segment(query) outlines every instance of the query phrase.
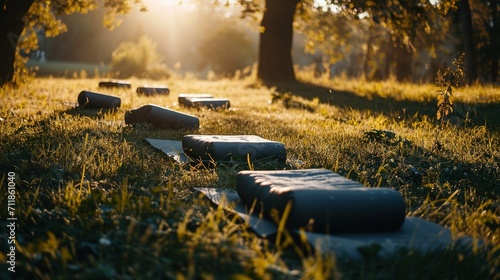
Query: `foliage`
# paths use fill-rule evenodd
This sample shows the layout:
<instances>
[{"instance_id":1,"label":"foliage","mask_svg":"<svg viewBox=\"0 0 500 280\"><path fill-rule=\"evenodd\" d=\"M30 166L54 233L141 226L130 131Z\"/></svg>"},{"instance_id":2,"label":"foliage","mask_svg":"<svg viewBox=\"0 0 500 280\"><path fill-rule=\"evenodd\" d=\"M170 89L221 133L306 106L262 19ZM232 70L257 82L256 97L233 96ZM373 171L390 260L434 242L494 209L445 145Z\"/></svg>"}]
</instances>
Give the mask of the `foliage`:
<instances>
[{"instance_id":1,"label":"foliage","mask_svg":"<svg viewBox=\"0 0 500 280\"><path fill-rule=\"evenodd\" d=\"M0 192L6 193L6 172L15 172L17 191L16 204L18 250L16 279L111 278L171 279L175 278L300 279L342 278L347 279L433 279L495 279L498 275L500 231L498 202L500 179L500 125L498 111L500 93L497 87L475 85L454 90L454 104L478 103L478 122L476 126L459 127L445 125L442 129L443 148L438 152L432 150L435 125L435 86L337 79L326 80L306 80L323 86L291 85L282 98L304 103L311 102L316 106L285 108L286 102L270 103L271 94L284 91L280 88L269 88L244 80L221 80L214 82L195 80L165 80L177 92L214 92L229 98L236 110L218 111L179 108L175 95L150 97L133 95L127 90L111 90L122 99L122 107L112 113L74 108L74 102L81 89L97 90L98 79L42 79L14 88L7 86L0 88L0 128ZM403 196L410 216L420 217L448 227L456 237L467 235L484 240L485 245L472 252L450 249L431 253L403 250L386 259L368 258L362 261L349 261L331 254L323 255L297 248L283 231L284 241L292 247L278 247L272 242L256 237L241 220L220 208L214 210L192 187L234 188L236 172L248 166L217 166L213 169L178 164L145 143L144 138L177 139L192 131L154 130L146 126L127 127L122 121L125 110L147 103L158 103L199 116L202 126L195 134L254 134L284 143L290 160L288 168L326 168L371 187L383 186L398 190ZM6 243L0 243L0 270L6 271ZM421 182L412 179L410 165L421 172ZM132 79L132 84L144 84L151 81ZM7 195L1 195L0 205L6 205ZM298 72L299 77L306 77L306 73ZM5 220L5 210L0 217Z\"/></svg>"},{"instance_id":2,"label":"foliage","mask_svg":"<svg viewBox=\"0 0 500 280\"><path fill-rule=\"evenodd\" d=\"M460 29L457 30L456 1L439 1L438 5L428 1L409 3L402 1L323 1L337 6L319 6L318 1L302 0L297 9L294 26L296 30L307 36L306 51L315 53L319 58L317 63L326 68L337 62L332 68L332 75L337 75L344 71L348 77L364 77L368 79L387 79L401 71L395 66L402 64L401 69L411 69L412 73L405 73L410 81L432 81L435 72L449 64L457 54L462 51ZM109 53L118 43L116 36L99 35L91 36L85 29L95 31L93 24L89 27L77 20L62 15L75 12L86 13L102 6L100 13L88 14L84 17L91 17L92 24L98 23L104 17L105 25L112 29L125 17L114 17L118 14L130 12L134 1L104 1L103 6L94 1L78 1L78 3L59 1L36 1L26 19L26 31L19 37L30 44L22 46L23 54L37 48L35 34L43 29L49 37L65 32L68 28L76 30L70 37L61 37L57 44L51 45L53 54L60 58L76 61L109 62ZM499 58L496 51L499 47L499 12L496 1L475 1L470 1L472 9L475 34L475 41L481 81L496 81L498 76L498 64ZM237 1L200 0L204 5L208 2L219 6L207 8L207 4L198 8L221 10L223 6L229 8L231 12L241 11L243 16L261 19L265 4L265 0ZM198 38L195 40L187 40L190 44L184 44L179 48L188 49L187 45L198 45L200 33L208 37L213 34L202 27L198 32L190 32L182 37ZM178 57L184 67L195 65L196 56L191 53ZM148 35L160 44L160 49L165 49L167 44L151 35L161 33L161 28L165 29L164 25L157 25L159 29L149 30ZM82 46L83 51L73 51L69 54L67 44ZM22 60L18 59L18 73L24 72ZM203 61L200 65L219 64L213 59L208 59L212 61ZM229 38L228 44L237 44L235 36ZM227 64L213 67L216 68L236 68ZM223 40L214 41L207 39L209 43L221 45ZM401 61L395 58L396 53L399 57L414 61ZM143 5L139 4L140 10L148 10ZM137 29L126 36L135 36ZM178 61L167 61L170 66ZM212 22L207 22L206 26L212 27ZM226 71L213 69L217 73ZM234 6L240 4L239 10ZM227 70L232 74L235 70ZM96 45L108 44L102 47ZM296 63L300 60L294 57Z\"/></svg>"},{"instance_id":3,"label":"foliage","mask_svg":"<svg viewBox=\"0 0 500 280\"><path fill-rule=\"evenodd\" d=\"M170 74L167 66L161 63L161 58L157 50L156 45L151 39L143 35L137 42L132 42L130 41L121 43L112 53L111 66L112 70L116 72L116 75L120 78L127 78L132 76L141 77L146 77L156 79L161 79L168 78Z\"/></svg>"},{"instance_id":4,"label":"foliage","mask_svg":"<svg viewBox=\"0 0 500 280\"><path fill-rule=\"evenodd\" d=\"M334 68L345 68L349 77L358 77L363 76L368 79L387 79L393 74L401 80L415 81L428 79L426 72L421 74L423 65L429 66L437 62L446 61L446 54L436 58L435 51L441 49L448 42L443 42L442 38L447 31L447 21L443 20L444 15L436 6L428 3L416 3L410 4L397 1L336 1L339 6L322 6L314 5L300 13L297 23L298 31L306 35L306 51L318 52L327 59L329 63L334 63Z\"/></svg>"},{"instance_id":5,"label":"foliage","mask_svg":"<svg viewBox=\"0 0 500 280\"><path fill-rule=\"evenodd\" d=\"M83 15L81 14L61 15L61 19L67 27L68 31L53 38L47 38L44 42L40 44L40 49L45 51L49 61L67 61L93 63L104 63L109 64L112 52L119 44L125 40L135 39L140 36L132 31L130 27L125 26L126 21L116 28L111 31L101 23L105 13L104 7L100 7ZM126 28L128 31L127 36L120 34L120 30Z\"/></svg>"},{"instance_id":6,"label":"foliage","mask_svg":"<svg viewBox=\"0 0 500 280\"><path fill-rule=\"evenodd\" d=\"M12 81L18 83L22 78L16 78L16 76L9 77L10 74L14 75L25 72L23 60L15 59L16 54L26 54L38 48L37 32L42 31L46 37L53 37L59 35L67 30L66 25L57 17L63 14L71 14L76 12L84 14L97 7L97 0L70 1L54 0L56 1L30 0L21 0L19 1L2 1L1 19L4 23L11 21L16 23L2 28L2 36L7 35L8 39L12 45L2 44L2 48L13 48L14 54L9 50L9 55L14 63L11 65L2 65L2 75L7 75L0 78L2 83L10 82ZM133 5L142 5L141 10L146 10L141 0L135 0L133 4L128 0L106 0L103 5L106 9L106 13L103 20L103 24L107 27L111 29L118 25L120 20L116 19L116 14L121 14L128 13ZM16 30L10 30L7 28L14 28L19 20L24 21L24 27L18 31ZM23 14L18 14L24 6L29 7ZM2 51L6 52L8 50L4 49Z\"/></svg>"},{"instance_id":7,"label":"foliage","mask_svg":"<svg viewBox=\"0 0 500 280\"><path fill-rule=\"evenodd\" d=\"M224 76L229 76L234 74L236 70L240 70L252 64L256 61L256 57L252 42L245 31L234 22L229 21L229 22L224 23L214 30L206 34L198 47L198 51L201 56L200 68L207 66L217 74Z\"/></svg>"},{"instance_id":8,"label":"foliage","mask_svg":"<svg viewBox=\"0 0 500 280\"><path fill-rule=\"evenodd\" d=\"M299 21L298 27L298 31L306 35L305 51L313 54L318 51L323 55L327 57L329 63L333 63L345 59L356 45L355 43L362 44L361 42L354 42L356 39L361 41L363 39L360 33L365 34L359 31L364 29L366 25L364 20L354 20L351 15L343 12L335 13L331 11L317 8L308 12L310 13L307 17L303 16L300 18L304 21Z\"/></svg>"},{"instance_id":9,"label":"foliage","mask_svg":"<svg viewBox=\"0 0 500 280\"><path fill-rule=\"evenodd\" d=\"M298 7L294 28L306 35L306 52L316 52L325 57L330 64L342 60L342 64L335 65L335 68L344 68L350 77L358 77L362 74L368 79L386 79L394 75L401 81L431 81L436 70L448 64L457 53L462 51L460 44L472 38L462 38L461 30L453 31L455 25L459 24L457 14L458 1L453 0L433 2L429 1L360 1L353 0L341 1L321 1L321 5L316 1L302 0ZM480 67L484 80L497 81L500 57L494 50L499 48L500 41L499 37L500 16L496 1L469 1L473 7L474 31L478 38L474 47L481 52L479 56L481 64L489 67ZM251 1L257 6L261 1ZM476 60L472 57L467 62ZM260 9L250 9L256 11ZM347 68L343 64L348 64Z\"/></svg>"},{"instance_id":10,"label":"foliage","mask_svg":"<svg viewBox=\"0 0 500 280\"><path fill-rule=\"evenodd\" d=\"M497 0L491 1L479 1L475 0L470 2L469 0L472 12L472 19L474 30L474 38L477 54L478 66L479 64L478 74L486 81L497 82L500 75L500 71L499 67L500 61L500 56L497 51L500 47L500 4Z\"/></svg>"},{"instance_id":11,"label":"foliage","mask_svg":"<svg viewBox=\"0 0 500 280\"><path fill-rule=\"evenodd\" d=\"M463 79L464 73L463 63L464 53L460 57L453 61L452 65L454 65L456 69L452 71L449 66L442 72L439 70L437 73L436 81L436 85L438 88L438 110L436 115L437 119L441 121L441 126L445 125L444 124L444 118L453 111L452 103L453 87L458 87Z\"/></svg>"}]
</instances>

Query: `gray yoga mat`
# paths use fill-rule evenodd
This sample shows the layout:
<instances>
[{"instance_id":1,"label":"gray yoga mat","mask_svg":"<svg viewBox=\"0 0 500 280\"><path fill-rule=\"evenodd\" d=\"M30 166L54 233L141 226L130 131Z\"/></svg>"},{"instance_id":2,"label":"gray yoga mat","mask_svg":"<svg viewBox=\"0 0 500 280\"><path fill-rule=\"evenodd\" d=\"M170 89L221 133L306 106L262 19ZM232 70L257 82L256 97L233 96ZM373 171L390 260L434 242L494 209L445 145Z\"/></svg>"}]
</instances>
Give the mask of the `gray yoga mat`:
<instances>
[{"instance_id":1,"label":"gray yoga mat","mask_svg":"<svg viewBox=\"0 0 500 280\"><path fill-rule=\"evenodd\" d=\"M212 109L229 109L230 107L230 102L228 99L222 98L191 98L186 101L187 107L202 107Z\"/></svg>"},{"instance_id":2,"label":"gray yoga mat","mask_svg":"<svg viewBox=\"0 0 500 280\"><path fill-rule=\"evenodd\" d=\"M123 88L130 89L131 87L131 85L129 81L113 80L109 81L103 81L99 82L98 86L100 87L107 88Z\"/></svg>"},{"instance_id":3,"label":"gray yoga mat","mask_svg":"<svg viewBox=\"0 0 500 280\"><path fill-rule=\"evenodd\" d=\"M149 123L158 128L173 129L195 129L199 128L199 120L197 117L187 114L162 107L157 105L149 104L136 109L130 110L125 113L125 123L128 124L145 123Z\"/></svg>"},{"instance_id":4,"label":"gray yoga mat","mask_svg":"<svg viewBox=\"0 0 500 280\"><path fill-rule=\"evenodd\" d=\"M377 254L378 257L386 257L396 253L398 249L403 248L419 250L423 252L430 252L458 245L470 247L472 243L471 239L466 237L458 240L453 240L449 230L435 223L416 217L406 217L402 225L398 230L392 231L353 233L339 233L325 234L306 231L302 233L297 229L288 229L287 231L295 236L305 236L306 240L310 246L317 249L321 252L334 252L337 257L348 258L355 260L362 259L363 256L359 249L374 245L381 246ZM228 211L238 215L248 226L253 231L260 237L265 238L275 239L278 233L278 227L275 222L264 217L255 211L249 212L250 208L241 199L234 189L206 188L197 188L196 190L204 194L211 202L217 206L221 206Z\"/></svg>"},{"instance_id":5,"label":"gray yoga mat","mask_svg":"<svg viewBox=\"0 0 500 280\"><path fill-rule=\"evenodd\" d=\"M199 94L194 94L184 93L180 93L178 97L178 103L182 105L187 107L191 107L192 105L191 101L190 100L194 98L213 98L213 95L209 94L203 94L205 93Z\"/></svg>"},{"instance_id":6,"label":"gray yoga mat","mask_svg":"<svg viewBox=\"0 0 500 280\"><path fill-rule=\"evenodd\" d=\"M237 191L242 200L248 207L254 206L257 213L262 213L269 219L276 219L282 217L288 204L291 208L286 221L286 227L295 229L308 228L315 232L324 233L339 233L343 232L352 233L384 231L394 231L400 229L405 219L405 204L402 196L397 191L387 188L368 188L331 171L323 169L307 169L305 170L252 171L240 171L237 176ZM279 216L273 216L273 209L278 210Z\"/></svg>"},{"instance_id":7,"label":"gray yoga mat","mask_svg":"<svg viewBox=\"0 0 500 280\"><path fill-rule=\"evenodd\" d=\"M146 86L137 87L136 92L138 94L147 96L156 95L168 95L170 92L168 87L163 85L152 86L144 85Z\"/></svg>"},{"instance_id":8,"label":"gray yoga mat","mask_svg":"<svg viewBox=\"0 0 500 280\"><path fill-rule=\"evenodd\" d=\"M286 162L286 150L282 143L265 139L255 135L185 135L182 139L182 146L185 154L194 159L205 161L246 161L249 154L251 161L266 159L267 160L275 160L281 162Z\"/></svg>"},{"instance_id":9,"label":"gray yoga mat","mask_svg":"<svg viewBox=\"0 0 500 280\"><path fill-rule=\"evenodd\" d=\"M121 103L121 99L117 96L87 91L81 91L78 97L78 101L79 107L90 109L115 109L120 107Z\"/></svg>"},{"instance_id":10,"label":"gray yoga mat","mask_svg":"<svg viewBox=\"0 0 500 280\"><path fill-rule=\"evenodd\" d=\"M182 143L181 141L160 139L146 138L145 140L151 145L157 149L161 150L164 153L179 163L190 163L191 161L184 153L182 147Z\"/></svg>"}]
</instances>

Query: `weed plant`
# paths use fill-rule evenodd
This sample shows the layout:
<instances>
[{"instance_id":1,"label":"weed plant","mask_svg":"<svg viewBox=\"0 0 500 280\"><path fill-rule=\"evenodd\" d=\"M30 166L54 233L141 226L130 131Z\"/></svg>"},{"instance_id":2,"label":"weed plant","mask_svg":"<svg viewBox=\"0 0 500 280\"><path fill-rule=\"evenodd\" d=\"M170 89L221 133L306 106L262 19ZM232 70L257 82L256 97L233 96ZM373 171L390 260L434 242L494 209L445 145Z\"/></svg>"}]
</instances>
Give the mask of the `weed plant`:
<instances>
[{"instance_id":1,"label":"weed plant","mask_svg":"<svg viewBox=\"0 0 500 280\"><path fill-rule=\"evenodd\" d=\"M133 90L97 89L98 79L35 79L31 84L0 88L0 172L0 206L0 218L4 224L7 217L7 173L16 172L17 253L15 278L24 279L356 279L499 279L500 249L499 207L500 165L500 89L490 86L473 86L457 88L453 96L456 116L468 121L436 120L437 99L435 86L333 79L315 79L299 72L304 83L269 87L247 80L204 81L192 79L173 79L164 81L171 89L170 96L137 96ZM387 259L367 258L362 261L350 261L331 254L318 254L285 237L279 247L273 241L257 238L240 220L219 208L213 208L192 187L234 188L236 172L250 167L256 169L283 168L327 168L370 187L388 187L398 190L404 196L408 214L435 222L449 228L455 237L470 236L483 241L470 252L453 248L431 253L403 249ZM187 133L212 134L254 134L286 144L289 161L286 167L254 164L210 168L178 164L147 144L143 138L181 139ZM125 125L123 119L125 110L152 103L197 115L202 125L197 131L156 130L146 125L131 127ZM77 95L82 89L111 93L122 97L122 108L112 112L93 111L76 108ZM177 103L177 94L190 92L207 93L231 99L231 109L218 111L182 108ZM12 276L7 269L7 243L0 244L0 279ZM438 128L441 145L440 149L433 149ZM146 84L150 81L132 79L133 86ZM0 230L3 240L8 234L3 225ZM459 115L460 107L469 114Z\"/></svg>"}]
</instances>

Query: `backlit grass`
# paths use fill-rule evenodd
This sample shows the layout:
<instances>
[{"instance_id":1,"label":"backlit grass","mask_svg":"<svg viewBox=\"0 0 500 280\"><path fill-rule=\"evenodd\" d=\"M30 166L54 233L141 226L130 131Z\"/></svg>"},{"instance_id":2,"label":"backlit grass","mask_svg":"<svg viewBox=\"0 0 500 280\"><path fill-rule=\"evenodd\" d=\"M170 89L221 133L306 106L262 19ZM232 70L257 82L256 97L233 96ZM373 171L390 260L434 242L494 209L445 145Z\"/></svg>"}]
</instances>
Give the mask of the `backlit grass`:
<instances>
[{"instance_id":1,"label":"backlit grass","mask_svg":"<svg viewBox=\"0 0 500 280\"><path fill-rule=\"evenodd\" d=\"M203 81L192 79L176 79L161 81L170 87L170 96L141 97L135 93L135 87L159 82L131 79L132 90L109 90L97 88L99 79L38 79L17 88L5 87L0 89L0 171L0 205L6 205L7 172L16 172L17 261L15 278L58 279L73 279L134 277L131 279L301 279L498 279L500 239L499 219L500 153L500 88L488 86L474 86L457 89L453 98L457 108L442 129L436 120L436 86L361 81L313 79L302 73L298 75L308 83L268 87L250 80ZM369 259L353 262L338 258L333 254L322 255L303 250L299 246L275 247L272 241L259 239L232 216L219 209L214 209L191 188L196 187L235 188L235 175L248 165L207 167L179 165L147 144L143 138L159 138L179 140L187 133L210 134L253 134L285 143L289 162L287 166L253 165L255 169L280 168L326 168L371 187L391 187L403 193L409 215L424 218L450 228L455 237L468 235L486 242L470 253L455 248L431 254L404 250L389 259ZM195 131L156 130L146 125L131 127L124 124L124 111L150 103L168 107L198 116L202 127ZM76 109L77 95L83 89L118 95L122 100L122 107L113 113ZM180 107L177 103L178 93L207 93L231 99L231 109L224 111L199 110ZM7 243L2 243L0 250L0 277L7 277ZM1 220L6 221L7 210L3 209L0 213ZM421 180L414 176L413 169L422 174ZM6 229L1 227L0 233L6 237Z\"/></svg>"}]
</instances>

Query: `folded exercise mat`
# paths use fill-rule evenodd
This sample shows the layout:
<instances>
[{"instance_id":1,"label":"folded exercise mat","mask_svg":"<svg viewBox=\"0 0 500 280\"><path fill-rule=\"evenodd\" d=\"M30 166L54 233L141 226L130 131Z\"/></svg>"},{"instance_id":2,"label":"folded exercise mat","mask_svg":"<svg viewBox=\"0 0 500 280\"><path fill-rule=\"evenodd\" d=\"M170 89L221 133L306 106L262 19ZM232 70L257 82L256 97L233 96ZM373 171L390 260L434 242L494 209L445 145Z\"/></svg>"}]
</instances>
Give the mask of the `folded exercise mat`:
<instances>
[{"instance_id":1,"label":"folded exercise mat","mask_svg":"<svg viewBox=\"0 0 500 280\"><path fill-rule=\"evenodd\" d=\"M197 117L152 104L149 104L136 109L130 110L125 113L125 124L145 123L149 123L158 128L175 129L180 129L184 128L191 129L197 129L199 126L199 120Z\"/></svg>"},{"instance_id":2,"label":"folded exercise mat","mask_svg":"<svg viewBox=\"0 0 500 280\"><path fill-rule=\"evenodd\" d=\"M86 91L81 91L78 97L78 103L80 107L91 109L112 109L119 108L121 104L121 99L116 96L103 94L94 92Z\"/></svg>"},{"instance_id":3,"label":"folded exercise mat","mask_svg":"<svg viewBox=\"0 0 500 280\"><path fill-rule=\"evenodd\" d=\"M184 153L182 147L182 141L172 140L157 139L149 138L144 139L151 145L157 149L161 150L164 153L179 163L190 163L191 161Z\"/></svg>"},{"instance_id":4,"label":"folded exercise mat","mask_svg":"<svg viewBox=\"0 0 500 280\"><path fill-rule=\"evenodd\" d=\"M99 87L110 88L127 88L127 89L131 88L131 86L130 82L126 81L112 80L110 81L103 81L98 83Z\"/></svg>"},{"instance_id":5,"label":"folded exercise mat","mask_svg":"<svg viewBox=\"0 0 500 280\"><path fill-rule=\"evenodd\" d=\"M249 154L252 161L264 159L275 160L282 162L286 162L286 151L283 144L275 141L271 141L255 135L185 135L182 140L182 146L185 154L194 159L204 161L246 161Z\"/></svg>"},{"instance_id":6,"label":"folded exercise mat","mask_svg":"<svg viewBox=\"0 0 500 280\"><path fill-rule=\"evenodd\" d=\"M400 193L392 189L384 188L368 188L359 183L348 179L326 169L308 169L304 170L252 171L240 171L237 176L237 191L243 202L249 207L256 205L254 210L258 213L262 212L267 218L272 219L272 212L275 208L281 218L288 204L292 204L286 222L287 228L310 228L315 232L324 233L394 231L400 229L405 219L405 203Z\"/></svg>"},{"instance_id":7,"label":"folded exercise mat","mask_svg":"<svg viewBox=\"0 0 500 280\"><path fill-rule=\"evenodd\" d=\"M191 98L186 101L186 106L189 107L202 107L212 109L229 109L230 107L230 102L228 99L222 98Z\"/></svg>"},{"instance_id":8,"label":"folded exercise mat","mask_svg":"<svg viewBox=\"0 0 500 280\"><path fill-rule=\"evenodd\" d=\"M191 107L192 105L191 101L190 100L194 98L213 98L213 95L209 94L192 94L180 93L178 97L178 103L182 105L187 107Z\"/></svg>"},{"instance_id":9,"label":"folded exercise mat","mask_svg":"<svg viewBox=\"0 0 500 280\"><path fill-rule=\"evenodd\" d=\"M355 260L362 259L363 256L359 249L374 245L379 245L380 249L377 254L378 257L386 257L396 253L399 248L416 249L424 252L428 252L453 246L463 245L470 246L473 241L469 238L465 238L457 240L453 240L449 230L435 223L414 217L406 217L400 229L395 231L380 232L348 233L340 233L324 234L305 231L301 234L300 230L296 229L288 229L288 232L297 237L305 234L306 240L311 247L319 249L322 252L334 252L337 257L348 258ZM209 188L198 188L197 190L204 194L214 205L223 207L227 210L236 214L243 219L250 229L256 233L259 237L274 239L278 233L278 227L276 223L266 218L261 216L255 211L249 212L250 208L242 201L235 190L231 189Z\"/></svg>"},{"instance_id":10,"label":"folded exercise mat","mask_svg":"<svg viewBox=\"0 0 500 280\"><path fill-rule=\"evenodd\" d=\"M148 96L160 94L164 95L168 95L170 92L168 87L163 85L158 85L154 86L144 85L146 86L139 87L136 89L136 93Z\"/></svg>"}]
</instances>

